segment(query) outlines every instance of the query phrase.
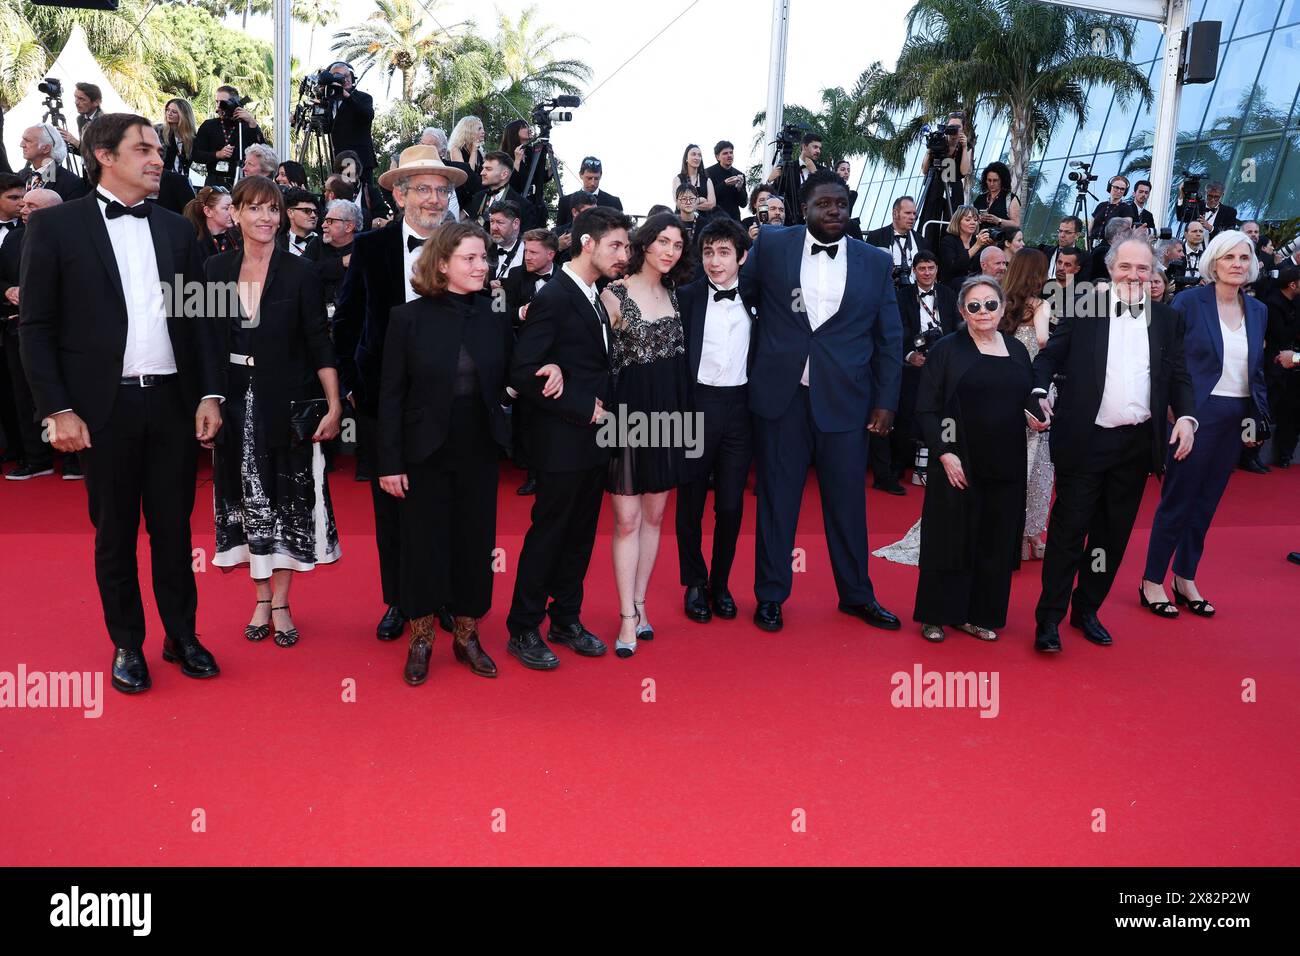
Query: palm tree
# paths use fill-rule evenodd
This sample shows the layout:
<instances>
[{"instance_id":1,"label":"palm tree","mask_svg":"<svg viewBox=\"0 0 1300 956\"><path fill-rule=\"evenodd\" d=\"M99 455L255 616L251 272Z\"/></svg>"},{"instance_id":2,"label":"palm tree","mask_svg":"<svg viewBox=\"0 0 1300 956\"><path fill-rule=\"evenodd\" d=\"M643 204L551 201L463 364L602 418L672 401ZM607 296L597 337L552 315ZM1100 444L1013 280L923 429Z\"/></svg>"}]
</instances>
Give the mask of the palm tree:
<instances>
[{"instance_id":1,"label":"palm tree","mask_svg":"<svg viewBox=\"0 0 1300 956\"><path fill-rule=\"evenodd\" d=\"M307 59L309 69L315 69L312 58L314 47L314 34L317 27L324 27L337 20L338 14L338 0L292 0L292 19L309 26L309 45Z\"/></svg>"},{"instance_id":2,"label":"palm tree","mask_svg":"<svg viewBox=\"0 0 1300 956\"><path fill-rule=\"evenodd\" d=\"M332 48L337 54L362 67L376 65L391 78L400 73L403 99L410 103L414 98L418 74L426 64L444 59L455 38L452 32L462 24L444 30L441 26L425 24L425 6L415 0L375 0L376 11L361 23L335 34ZM434 0L432 6L435 10L439 4Z\"/></svg>"},{"instance_id":3,"label":"palm tree","mask_svg":"<svg viewBox=\"0 0 1300 956\"><path fill-rule=\"evenodd\" d=\"M981 107L1008 118L1010 130L1009 161L1013 192L1026 183L1033 147L1045 144L1055 125L1067 117L1082 125L1088 116L1088 94L1111 88L1122 105L1135 96L1146 106L1153 96L1143 72L1129 62L1136 30L1133 21L1025 0L918 0L908 13L908 36L893 72L883 72L871 82L866 98L873 105L902 114L918 110L923 113L901 124L883 152L886 163L898 171L929 117L941 117L952 109L964 109L969 118Z\"/></svg>"},{"instance_id":4,"label":"palm tree","mask_svg":"<svg viewBox=\"0 0 1300 956\"><path fill-rule=\"evenodd\" d=\"M579 59L557 59L552 51L557 45L581 38L574 34L559 31L552 23L536 25L537 6L529 6L513 21L505 14L498 12L495 52L500 64L500 71L511 87L517 87L535 102L560 94L579 94L581 86L591 80L591 68Z\"/></svg>"}]
</instances>

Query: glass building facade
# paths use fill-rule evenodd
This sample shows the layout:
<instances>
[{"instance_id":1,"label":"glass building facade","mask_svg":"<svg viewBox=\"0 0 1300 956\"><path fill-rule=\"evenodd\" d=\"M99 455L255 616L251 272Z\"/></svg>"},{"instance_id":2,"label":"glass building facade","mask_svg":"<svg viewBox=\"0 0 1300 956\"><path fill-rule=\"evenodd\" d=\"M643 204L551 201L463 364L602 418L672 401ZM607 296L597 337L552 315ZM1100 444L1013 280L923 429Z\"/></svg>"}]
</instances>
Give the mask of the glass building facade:
<instances>
[{"instance_id":1,"label":"glass building facade","mask_svg":"<svg viewBox=\"0 0 1300 956\"><path fill-rule=\"evenodd\" d=\"M1181 95L1173 182L1175 191L1185 169L1226 183L1224 202L1237 208L1240 218L1280 222L1300 215L1300 47L1300 0L1194 0L1189 19L1222 21L1217 78L1209 84L1185 85ZM1155 100L1159 93L1164 38L1156 24L1140 22L1131 59L1146 73L1153 92L1152 107L1143 107L1135 98L1122 105L1107 89L1089 97L1087 119L1081 127L1067 121L1054 131L1045 149L1035 149L1029 168L1029 181L1017 191L1026 208L1021 218L1029 241L1053 241L1057 220L1073 210L1076 188L1066 177L1072 161L1090 162L1099 181L1090 185L1095 197L1087 200L1088 215L1105 196L1105 182L1116 173L1127 172L1131 181L1148 177L1153 135ZM858 213L864 231L888 223L894 197L919 194L921 145L913 146L901 173L868 164L859 183ZM1007 120L977 114L974 179L988 162L1008 160ZM1170 224L1174 192L1168 198L1170 212L1160 224Z\"/></svg>"}]
</instances>

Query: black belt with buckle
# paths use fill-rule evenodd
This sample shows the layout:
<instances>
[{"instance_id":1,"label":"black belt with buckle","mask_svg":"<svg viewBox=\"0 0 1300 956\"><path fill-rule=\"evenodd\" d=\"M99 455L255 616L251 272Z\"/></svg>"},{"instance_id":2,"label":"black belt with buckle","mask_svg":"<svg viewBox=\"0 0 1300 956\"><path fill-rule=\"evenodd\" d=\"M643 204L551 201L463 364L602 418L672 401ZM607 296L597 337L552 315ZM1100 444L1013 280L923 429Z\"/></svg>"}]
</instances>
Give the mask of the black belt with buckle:
<instances>
[{"instance_id":1,"label":"black belt with buckle","mask_svg":"<svg viewBox=\"0 0 1300 956\"><path fill-rule=\"evenodd\" d=\"M158 386L178 377L176 373L168 374L149 374L137 376L122 377L120 381L120 385L128 385L146 388Z\"/></svg>"}]
</instances>

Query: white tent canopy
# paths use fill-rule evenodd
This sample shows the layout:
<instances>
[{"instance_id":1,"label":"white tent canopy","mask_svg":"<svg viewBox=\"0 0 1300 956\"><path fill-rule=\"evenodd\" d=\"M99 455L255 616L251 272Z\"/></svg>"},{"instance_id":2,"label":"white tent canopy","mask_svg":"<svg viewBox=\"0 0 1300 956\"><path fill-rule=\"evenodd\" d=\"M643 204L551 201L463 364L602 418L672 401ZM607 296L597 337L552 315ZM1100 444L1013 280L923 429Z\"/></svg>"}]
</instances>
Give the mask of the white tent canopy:
<instances>
[{"instance_id":1,"label":"white tent canopy","mask_svg":"<svg viewBox=\"0 0 1300 956\"><path fill-rule=\"evenodd\" d=\"M63 49L54 63L43 75L60 79L63 84L63 114L69 129L76 134L76 108L73 100L74 84L78 82L89 82L98 86L103 94L102 107L105 112L132 112L131 108L113 88L88 48L84 32L79 24L75 24ZM45 112L44 95L33 86L32 91L4 115L4 144L11 164L16 171L24 165L19 142L25 129L42 122Z\"/></svg>"}]
</instances>

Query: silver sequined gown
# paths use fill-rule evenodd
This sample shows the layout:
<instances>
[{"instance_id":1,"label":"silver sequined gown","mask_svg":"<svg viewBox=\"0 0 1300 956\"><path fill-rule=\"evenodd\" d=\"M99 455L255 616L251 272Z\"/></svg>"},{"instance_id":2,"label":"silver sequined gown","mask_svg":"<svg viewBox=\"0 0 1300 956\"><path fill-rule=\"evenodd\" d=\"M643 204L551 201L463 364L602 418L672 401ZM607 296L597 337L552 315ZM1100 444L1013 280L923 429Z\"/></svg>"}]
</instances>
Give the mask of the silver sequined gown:
<instances>
[{"instance_id":1,"label":"silver sequined gown","mask_svg":"<svg viewBox=\"0 0 1300 956\"><path fill-rule=\"evenodd\" d=\"M1054 479L1054 470L1050 458L1047 432L1036 432L1026 426L1028 437L1028 463L1026 513L1024 536L1029 537L1039 535L1046 529ZM1039 351L1034 323L1030 322L1020 325L1014 335L1027 349L1032 360ZM1054 401L1055 390L1053 385L1048 399Z\"/></svg>"}]
</instances>

